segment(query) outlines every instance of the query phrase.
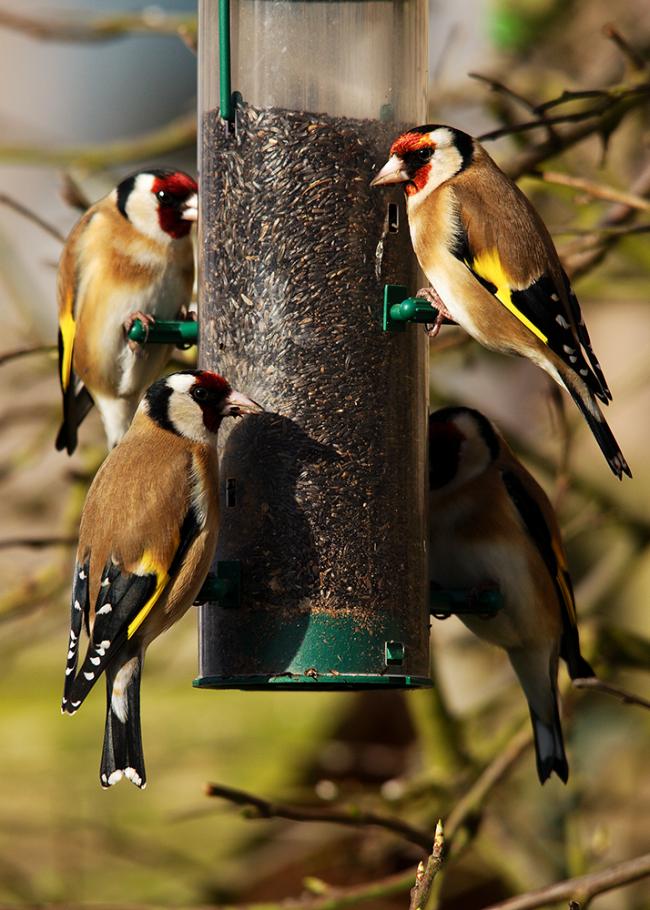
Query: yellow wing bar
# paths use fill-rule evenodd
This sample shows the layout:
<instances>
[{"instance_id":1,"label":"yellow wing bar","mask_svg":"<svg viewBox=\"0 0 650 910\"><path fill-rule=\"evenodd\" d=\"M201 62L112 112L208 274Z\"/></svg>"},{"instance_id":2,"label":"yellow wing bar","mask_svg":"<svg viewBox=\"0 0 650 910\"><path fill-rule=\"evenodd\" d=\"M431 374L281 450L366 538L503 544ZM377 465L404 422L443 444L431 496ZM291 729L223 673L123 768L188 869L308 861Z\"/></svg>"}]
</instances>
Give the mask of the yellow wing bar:
<instances>
[{"instance_id":1,"label":"yellow wing bar","mask_svg":"<svg viewBox=\"0 0 650 910\"><path fill-rule=\"evenodd\" d=\"M59 329L61 336L62 347L60 363L60 371L62 388L64 392L67 390L70 380L75 332L75 321L70 311L61 314L59 321Z\"/></svg>"},{"instance_id":2,"label":"yellow wing bar","mask_svg":"<svg viewBox=\"0 0 650 910\"><path fill-rule=\"evenodd\" d=\"M570 589L567 583L565 576L568 572L568 568L564 554L557 539L553 538L552 543L553 551L557 561L558 569L556 577L571 623L575 626L577 623L577 619L574 600Z\"/></svg>"},{"instance_id":3,"label":"yellow wing bar","mask_svg":"<svg viewBox=\"0 0 650 910\"><path fill-rule=\"evenodd\" d=\"M159 598L163 590L169 581L169 576L165 568L157 562L149 551L145 551L135 574L142 575L155 574L156 578L156 588L151 596L128 626L127 635L127 639L131 638L146 618Z\"/></svg>"},{"instance_id":4,"label":"yellow wing bar","mask_svg":"<svg viewBox=\"0 0 650 910\"><path fill-rule=\"evenodd\" d=\"M471 265L466 263L477 275L496 287L495 296L509 310L531 331L544 343L548 345L548 339L535 324L518 309L512 301L511 290L508 277L496 249L492 249L479 254L473 261Z\"/></svg>"}]
</instances>

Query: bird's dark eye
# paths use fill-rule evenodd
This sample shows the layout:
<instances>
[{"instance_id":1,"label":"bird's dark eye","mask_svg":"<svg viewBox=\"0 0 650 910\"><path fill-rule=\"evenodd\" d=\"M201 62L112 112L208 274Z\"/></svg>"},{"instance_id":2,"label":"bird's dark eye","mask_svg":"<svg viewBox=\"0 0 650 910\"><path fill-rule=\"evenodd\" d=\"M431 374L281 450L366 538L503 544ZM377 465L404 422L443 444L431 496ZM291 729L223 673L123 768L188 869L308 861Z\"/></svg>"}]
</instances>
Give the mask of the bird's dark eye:
<instances>
[{"instance_id":1,"label":"bird's dark eye","mask_svg":"<svg viewBox=\"0 0 650 910\"><path fill-rule=\"evenodd\" d=\"M433 154L434 150L430 148L423 148L416 151L415 155L416 154L418 162L423 163L429 162Z\"/></svg>"},{"instance_id":2,"label":"bird's dark eye","mask_svg":"<svg viewBox=\"0 0 650 910\"><path fill-rule=\"evenodd\" d=\"M208 400L210 396L210 392L202 386L195 386L191 391L192 397L198 402L203 402Z\"/></svg>"},{"instance_id":3,"label":"bird's dark eye","mask_svg":"<svg viewBox=\"0 0 650 910\"><path fill-rule=\"evenodd\" d=\"M170 205L172 202L172 200L169 193L162 189L157 191L155 195L161 205Z\"/></svg>"}]
</instances>

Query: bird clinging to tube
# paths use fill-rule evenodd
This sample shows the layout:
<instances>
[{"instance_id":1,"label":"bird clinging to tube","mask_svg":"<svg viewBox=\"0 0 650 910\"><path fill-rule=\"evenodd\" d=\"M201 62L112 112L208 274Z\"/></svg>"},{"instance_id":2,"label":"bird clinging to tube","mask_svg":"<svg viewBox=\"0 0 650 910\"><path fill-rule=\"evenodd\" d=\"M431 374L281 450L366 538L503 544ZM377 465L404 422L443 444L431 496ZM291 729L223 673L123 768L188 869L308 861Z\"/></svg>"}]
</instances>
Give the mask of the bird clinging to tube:
<instances>
[{"instance_id":1,"label":"bird clinging to tube","mask_svg":"<svg viewBox=\"0 0 650 910\"><path fill-rule=\"evenodd\" d=\"M592 346L578 303L546 227L528 199L495 163L476 139L450 126L424 125L405 132L392 143L389 160L370 183L374 186L403 183L411 238L418 261L433 288L424 291L438 311L437 328L445 318L451 319L487 348L502 353L527 357L547 372L559 385L568 391L581 412L615 476L632 473L597 403L608 404L612 397Z\"/></svg>"},{"instance_id":2,"label":"bird clinging to tube","mask_svg":"<svg viewBox=\"0 0 650 910\"><path fill-rule=\"evenodd\" d=\"M77 429L95 403L99 410L110 449L126 432L145 389L158 377L174 351L171 345L146 346L130 341L127 334L136 319L141 319L147 330L157 319L185 318L191 298L194 275L193 244L189 233L197 217L197 185L194 179L180 170L152 169L127 176L117 187L87 210L68 236L59 263L57 290L59 314L59 370L63 401L63 421L56 440L56 448L72 454L77 444Z\"/></svg>"},{"instance_id":3,"label":"bird clinging to tube","mask_svg":"<svg viewBox=\"0 0 650 910\"><path fill-rule=\"evenodd\" d=\"M538 777L543 784L553 771L566 783L569 774L559 713L557 682L559 657L565 659L571 679L595 676L591 667L581 654L573 589L556 515L542 488L519 461L495 427L478 411L462 407L447 407L432 413L429 418L430 575L433 583L443 588L464 588L476 593L485 587L496 587L502 594L503 606L495 616L463 615L460 619L479 637L505 649L528 701L535 742Z\"/></svg>"},{"instance_id":4,"label":"bird clinging to tube","mask_svg":"<svg viewBox=\"0 0 650 910\"><path fill-rule=\"evenodd\" d=\"M142 789L146 781L140 722L140 682L145 652L151 641L181 618L194 601L208 571L215 547L219 524L217 434L224 417L258 413L263 409L248 397L232 389L223 377L205 370L174 373L150 386L129 429L101 466L90 487L82 513L71 600L71 619L62 708L63 714L74 714L102 674L106 677L107 695L105 734L100 771L101 786L108 787L125 777ZM80 642L83 627L90 637L85 659L77 670Z\"/></svg>"}]
</instances>

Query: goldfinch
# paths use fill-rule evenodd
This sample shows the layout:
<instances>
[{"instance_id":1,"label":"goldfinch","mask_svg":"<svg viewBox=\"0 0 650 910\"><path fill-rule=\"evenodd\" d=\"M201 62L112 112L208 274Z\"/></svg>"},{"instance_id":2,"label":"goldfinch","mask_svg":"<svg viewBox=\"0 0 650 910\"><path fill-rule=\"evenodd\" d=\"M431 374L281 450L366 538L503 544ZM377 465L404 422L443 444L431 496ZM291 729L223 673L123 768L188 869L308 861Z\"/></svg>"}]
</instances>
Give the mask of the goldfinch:
<instances>
[{"instance_id":1,"label":"goldfinch","mask_svg":"<svg viewBox=\"0 0 650 910\"><path fill-rule=\"evenodd\" d=\"M104 462L90 487L82 514L71 599L71 622L62 708L64 714L74 714L103 672L106 676L107 696L106 724L100 775L102 787L110 787L124 776L142 789L146 782L140 723L139 694L144 655L149 643L187 612L208 573L219 527L217 433L223 417L260 412L262 408L243 394L232 390L225 378L205 370L174 373L150 386L128 431ZM90 638L86 655L77 673L78 655L82 625Z\"/></svg>"},{"instance_id":2,"label":"goldfinch","mask_svg":"<svg viewBox=\"0 0 650 910\"><path fill-rule=\"evenodd\" d=\"M56 448L72 453L77 445L77 429L95 402L99 408L110 449L117 444L128 428L145 388L156 379L172 354L173 346L161 345L147 347L128 341L127 333L137 317L149 326L156 318L173 319L185 316L190 301L194 276L193 251L190 230L197 217L197 183L187 174L171 169L154 169L130 175L85 213L67 238L59 263L57 289L59 316L59 363L63 405L63 422L56 440Z\"/></svg>"},{"instance_id":3,"label":"goldfinch","mask_svg":"<svg viewBox=\"0 0 650 910\"><path fill-rule=\"evenodd\" d=\"M475 138L449 126L425 125L410 130L394 140L387 163L370 183L375 186L404 182L411 240L420 265L431 284L430 300L439 310L437 325L446 317L457 323L485 347L503 353L528 357L572 395L616 477L632 473L595 399L607 404L612 397L595 354L576 298L545 225L521 190L502 172Z\"/></svg>"},{"instance_id":4,"label":"goldfinch","mask_svg":"<svg viewBox=\"0 0 650 910\"><path fill-rule=\"evenodd\" d=\"M465 588L476 591L497 585L505 601L501 611L492 618L462 615L462 622L479 637L505 649L527 699L533 727L539 780L543 784L553 771L566 783L568 771L558 708L557 677L559 656L566 661L571 678L595 676L593 670L580 653L574 596L556 516L546 494L518 460L496 428L478 411L462 407L447 407L432 413L429 418L430 572L432 583L447 588Z\"/></svg>"}]
</instances>

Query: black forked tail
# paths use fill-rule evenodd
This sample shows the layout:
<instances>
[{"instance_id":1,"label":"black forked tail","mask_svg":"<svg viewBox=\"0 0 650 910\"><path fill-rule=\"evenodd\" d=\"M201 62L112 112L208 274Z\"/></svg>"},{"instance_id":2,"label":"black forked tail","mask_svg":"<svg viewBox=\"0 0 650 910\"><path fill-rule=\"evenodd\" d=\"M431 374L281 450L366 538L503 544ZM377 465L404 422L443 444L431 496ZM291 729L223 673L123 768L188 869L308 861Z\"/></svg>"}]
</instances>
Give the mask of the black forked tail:
<instances>
[{"instance_id":1,"label":"black forked tail","mask_svg":"<svg viewBox=\"0 0 650 910\"><path fill-rule=\"evenodd\" d=\"M130 653L126 650L106 669L107 692L107 707L105 732L100 771L101 787L108 788L125 777L141 789L146 786L146 778L142 745L140 715L140 686L143 657L141 653Z\"/></svg>"},{"instance_id":2,"label":"black forked tail","mask_svg":"<svg viewBox=\"0 0 650 910\"><path fill-rule=\"evenodd\" d=\"M545 724L531 707L530 712L534 735L537 770L539 779L542 784L548 779L552 772L555 772L564 783L568 781L569 769L564 747L562 729L556 700L554 715L552 725Z\"/></svg>"},{"instance_id":3,"label":"black forked tail","mask_svg":"<svg viewBox=\"0 0 650 910\"><path fill-rule=\"evenodd\" d=\"M563 377L567 388L586 421L591 431L606 459L613 473L621 480L624 473L631 479L632 475L628 465L613 434L593 397L589 392L590 401L586 402L582 394L573 387L569 379Z\"/></svg>"}]
</instances>

